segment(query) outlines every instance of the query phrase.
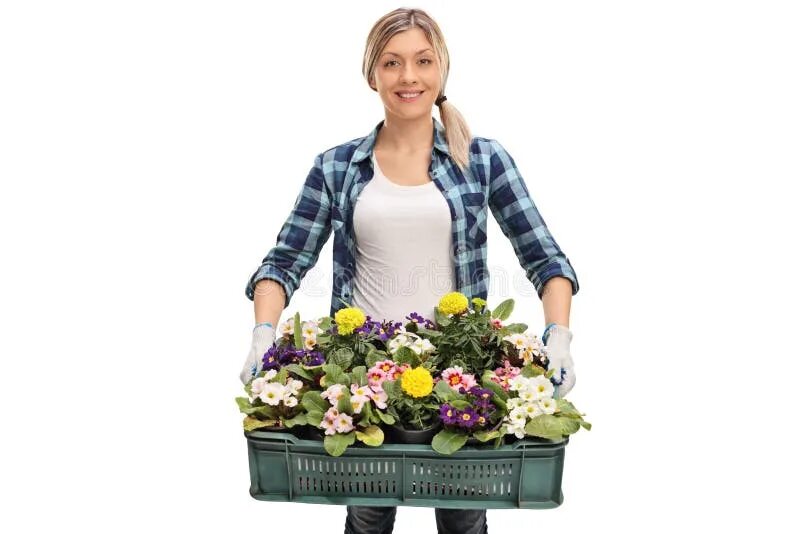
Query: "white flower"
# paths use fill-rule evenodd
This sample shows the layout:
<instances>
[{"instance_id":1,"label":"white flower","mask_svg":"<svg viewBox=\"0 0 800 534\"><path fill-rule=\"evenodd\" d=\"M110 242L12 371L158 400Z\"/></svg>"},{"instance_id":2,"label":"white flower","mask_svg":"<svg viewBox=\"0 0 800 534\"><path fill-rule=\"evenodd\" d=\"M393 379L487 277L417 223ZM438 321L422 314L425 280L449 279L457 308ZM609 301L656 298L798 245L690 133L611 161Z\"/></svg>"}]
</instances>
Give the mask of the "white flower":
<instances>
[{"instance_id":1,"label":"white flower","mask_svg":"<svg viewBox=\"0 0 800 534\"><path fill-rule=\"evenodd\" d=\"M298 401L296 397L292 396L288 396L290 397L285 397L283 400L284 405L288 407L294 407L298 405Z\"/></svg>"},{"instance_id":2,"label":"white flower","mask_svg":"<svg viewBox=\"0 0 800 534\"><path fill-rule=\"evenodd\" d=\"M536 393L529 388L525 388L518 392L519 398L525 403L529 403L537 401L539 397L538 397Z\"/></svg>"},{"instance_id":3,"label":"white flower","mask_svg":"<svg viewBox=\"0 0 800 534\"><path fill-rule=\"evenodd\" d=\"M554 392L554 387L550 380L543 375L539 375L532 378L533 384L533 389L536 393L536 400L542 399L550 397L551 399Z\"/></svg>"},{"instance_id":4,"label":"white flower","mask_svg":"<svg viewBox=\"0 0 800 534\"><path fill-rule=\"evenodd\" d=\"M519 333L515 333L503 337L503 341L507 341L510 343L518 350L522 350L527 343L527 339L525 335Z\"/></svg>"},{"instance_id":5,"label":"white flower","mask_svg":"<svg viewBox=\"0 0 800 534\"><path fill-rule=\"evenodd\" d=\"M280 331L282 336L290 336L294 334L294 320L290 319L283 322L280 326Z\"/></svg>"},{"instance_id":6,"label":"white flower","mask_svg":"<svg viewBox=\"0 0 800 534\"><path fill-rule=\"evenodd\" d=\"M509 391L518 391L522 389L527 383L528 379L521 374L509 379Z\"/></svg>"},{"instance_id":7,"label":"white flower","mask_svg":"<svg viewBox=\"0 0 800 534\"><path fill-rule=\"evenodd\" d=\"M347 391L346 386L339 384L335 384L328 387L325 391L321 393L321 397L328 400L332 406L336 406L339 400Z\"/></svg>"},{"instance_id":8,"label":"white flower","mask_svg":"<svg viewBox=\"0 0 800 534\"><path fill-rule=\"evenodd\" d=\"M303 342L305 350L313 350L317 343L316 336L311 336L309 337L305 337Z\"/></svg>"},{"instance_id":9,"label":"white flower","mask_svg":"<svg viewBox=\"0 0 800 534\"><path fill-rule=\"evenodd\" d=\"M323 332L321 328L318 327L318 321L307 321L303 323L302 331L302 335L305 339L311 337L316 338L316 335Z\"/></svg>"},{"instance_id":10,"label":"white flower","mask_svg":"<svg viewBox=\"0 0 800 534\"><path fill-rule=\"evenodd\" d=\"M355 428L352 423L352 417L344 413L340 413L334 422L335 431L341 433L346 433L351 431Z\"/></svg>"},{"instance_id":11,"label":"white flower","mask_svg":"<svg viewBox=\"0 0 800 534\"><path fill-rule=\"evenodd\" d=\"M288 378L286 386L287 390L291 395L297 395L303 386L303 382L301 380L297 380L292 378Z\"/></svg>"},{"instance_id":12,"label":"white flower","mask_svg":"<svg viewBox=\"0 0 800 534\"><path fill-rule=\"evenodd\" d=\"M414 341L412 348L417 354L419 354L433 351L436 347L427 339L419 338Z\"/></svg>"},{"instance_id":13,"label":"white flower","mask_svg":"<svg viewBox=\"0 0 800 534\"><path fill-rule=\"evenodd\" d=\"M284 386L278 383L272 382L265 384L258 397L265 403L269 405L276 406L284 397Z\"/></svg>"},{"instance_id":14,"label":"white flower","mask_svg":"<svg viewBox=\"0 0 800 534\"><path fill-rule=\"evenodd\" d=\"M557 405L555 400L551 398L543 398L538 401L538 405L543 413L548 414L553 414L555 411Z\"/></svg>"},{"instance_id":15,"label":"white flower","mask_svg":"<svg viewBox=\"0 0 800 534\"><path fill-rule=\"evenodd\" d=\"M522 407L519 407L514 409L510 411L508 415L508 419L511 424L522 425L526 424L527 416L526 410Z\"/></svg>"},{"instance_id":16,"label":"white flower","mask_svg":"<svg viewBox=\"0 0 800 534\"><path fill-rule=\"evenodd\" d=\"M270 369L265 373L264 378L268 381L270 381L277 375L278 371L274 369Z\"/></svg>"},{"instance_id":17,"label":"white flower","mask_svg":"<svg viewBox=\"0 0 800 534\"><path fill-rule=\"evenodd\" d=\"M260 395L268 381L265 377L259 377L254 379L251 383L251 396L250 400L252 400Z\"/></svg>"},{"instance_id":18,"label":"white flower","mask_svg":"<svg viewBox=\"0 0 800 534\"><path fill-rule=\"evenodd\" d=\"M513 398L509 398L506 402L508 409L511 410L520 406L523 404L523 401L517 397L511 397Z\"/></svg>"},{"instance_id":19,"label":"white flower","mask_svg":"<svg viewBox=\"0 0 800 534\"><path fill-rule=\"evenodd\" d=\"M543 410L540 404L539 405L540 400L539 402L533 402L527 403L523 405L523 410L525 411L527 418L533 418L542 414Z\"/></svg>"}]
</instances>

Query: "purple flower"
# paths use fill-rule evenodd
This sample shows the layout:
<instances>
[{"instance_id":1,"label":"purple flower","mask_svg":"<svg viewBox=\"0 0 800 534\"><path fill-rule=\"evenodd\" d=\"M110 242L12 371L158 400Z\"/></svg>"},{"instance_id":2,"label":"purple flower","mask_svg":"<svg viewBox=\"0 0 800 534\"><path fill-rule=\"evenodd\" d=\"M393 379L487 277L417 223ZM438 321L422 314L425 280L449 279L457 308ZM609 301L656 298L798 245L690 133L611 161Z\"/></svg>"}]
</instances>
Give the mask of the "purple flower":
<instances>
[{"instance_id":1,"label":"purple flower","mask_svg":"<svg viewBox=\"0 0 800 534\"><path fill-rule=\"evenodd\" d=\"M464 410L460 411L457 415L457 420L458 426L463 428L470 429L478 422L479 415L475 410L469 407Z\"/></svg>"},{"instance_id":2,"label":"purple flower","mask_svg":"<svg viewBox=\"0 0 800 534\"><path fill-rule=\"evenodd\" d=\"M458 411L449 404L444 404L440 406L439 414L440 418L445 425L453 425L457 424Z\"/></svg>"}]
</instances>

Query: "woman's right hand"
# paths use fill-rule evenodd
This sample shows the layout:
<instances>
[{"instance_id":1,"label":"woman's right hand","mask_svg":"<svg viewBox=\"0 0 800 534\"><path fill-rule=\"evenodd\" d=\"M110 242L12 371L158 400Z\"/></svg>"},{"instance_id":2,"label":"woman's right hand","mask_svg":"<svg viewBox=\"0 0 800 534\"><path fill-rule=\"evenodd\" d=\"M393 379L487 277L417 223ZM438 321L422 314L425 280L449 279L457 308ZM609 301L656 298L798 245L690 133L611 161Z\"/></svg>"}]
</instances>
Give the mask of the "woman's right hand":
<instances>
[{"instance_id":1,"label":"woman's right hand","mask_svg":"<svg viewBox=\"0 0 800 534\"><path fill-rule=\"evenodd\" d=\"M253 330L253 334L250 351L240 374L240 379L245 386L256 374L262 370L263 360L264 353L273 345L275 338L275 331L273 326L268 322L258 324Z\"/></svg>"}]
</instances>

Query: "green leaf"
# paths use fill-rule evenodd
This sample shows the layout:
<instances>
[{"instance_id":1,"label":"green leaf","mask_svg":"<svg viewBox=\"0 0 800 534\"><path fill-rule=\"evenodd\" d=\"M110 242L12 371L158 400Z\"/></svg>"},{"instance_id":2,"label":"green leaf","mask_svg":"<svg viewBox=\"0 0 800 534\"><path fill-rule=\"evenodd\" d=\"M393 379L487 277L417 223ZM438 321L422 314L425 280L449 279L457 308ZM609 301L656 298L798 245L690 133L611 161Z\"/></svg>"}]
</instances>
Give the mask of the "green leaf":
<instances>
[{"instance_id":1,"label":"green leaf","mask_svg":"<svg viewBox=\"0 0 800 534\"><path fill-rule=\"evenodd\" d=\"M299 311L294 314L294 343L296 348L300 349L304 348L303 338L302 333L302 328Z\"/></svg>"},{"instance_id":2,"label":"green leaf","mask_svg":"<svg viewBox=\"0 0 800 534\"><path fill-rule=\"evenodd\" d=\"M563 437L561 432L562 426L557 417L549 414L543 414L533 418L533 419L526 424L525 429L526 433L530 435L553 440L559 440Z\"/></svg>"},{"instance_id":3,"label":"green leaf","mask_svg":"<svg viewBox=\"0 0 800 534\"><path fill-rule=\"evenodd\" d=\"M325 379L326 388L335 384L341 384L349 387L350 383L350 379L338 365L334 364L323 364L323 370L326 374Z\"/></svg>"},{"instance_id":4,"label":"green leaf","mask_svg":"<svg viewBox=\"0 0 800 534\"><path fill-rule=\"evenodd\" d=\"M486 371L481 378L481 382L484 388L489 389L494 393L495 397L498 397L504 401L508 399L508 394L500 385L490 379L491 371Z\"/></svg>"},{"instance_id":5,"label":"green leaf","mask_svg":"<svg viewBox=\"0 0 800 534\"><path fill-rule=\"evenodd\" d=\"M301 403L304 409L309 413L315 411L325 413L331 406L329 402L321 397L321 392L314 390L305 392L302 398Z\"/></svg>"},{"instance_id":6,"label":"green leaf","mask_svg":"<svg viewBox=\"0 0 800 534\"><path fill-rule=\"evenodd\" d=\"M367 379L366 372L367 370L365 366L359 366L352 369L351 374L354 380L354 383L359 386L363 386L367 384Z\"/></svg>"},{"instance_id":7,"label":"green leaf","mask_svg":"<svg viewBox=\"0 0 800 534\"><path fill-rule=\"evenodd\" d=\"M327 359L330 364L334 364L338 366L343 370L348 369L352 364L354 356L353 350L347 347L338 349L331 354Z\"/></svg>"},{"instance_id":8,"label":"green leaf","mask_svg":"<svg viewBox=\"0 0 800 534\"><path fill-rule=\"evenodd\" d=\"M251 413L252 406L249 400L249 398L245 397L236 397L236 402L239 408L240 412L247 414Z\"/></svg>"},{"instance_id":9,"label":"green leaf","mask_svg":"<svg viewBox=\"0 0 800 534\"><path fill-rule=\"evenodd\" d=\"M388 425L392 425L396 422L395 418L391 415L382 411L378 410L376 410L376 412L383 423L387 424Z\"/></svg>"},{"instance_id":10,"label":"green leaf","mask_svg":"<svg viewBox=\"0 0 800 534\"><path fill-rule=\"evenodd\" d=\"M377 416L374 415L371 402L365 402L362 407L360 414L361 418L357 425L362 427L366 427L371 425L371 424L379 422Z\"/></svg>"},{"instance_id":11,"label":"green leaf","mask_svg":"<svg viewBox=\"0 0 800 534\"><path fill-rule=\"evenodd\" d=\"M306 420L307 424L312 426L318 428L322 421L324 417L324 413L317 411L309 411L306 415Z\"/></svg>"},{"instance_id":12,"label":"green leaf","mask_svg":"<svg viewBox=\"0 0 800 534\"><path fill-rule=\"evenodd\" d=\"M364 428L364 431L356 431L356 438L358 439L368 446L380 446L384 440L384 433L378 426L374 425Z\"/></svg>"},{"instance_id":13,"label":"green leaf","mask_svg":"<svg viewBox=\"0 0 800 534\"><path fill-rule=\"evenodd\" d=\"M439 399L443 402L449 402L452 398L457 398L458 394L451 388L445 380L440 380L435 384L434 388L434 392Z\"/></svg>"},{"instance_id":14,"label":"green leaf","mask_svg":"<svg viewBox=\"0 0 800 534\"><path fill-rule=\"evenodd\" d=\"M522 323L513 323L503 326L507 331L511 333L523 333L527 331L529 325Z\"/></svg>"},{"instance_id":15,"label":"green leaf","mask_svg":"<svg viewBox=\"0 0 800 534\"><path fill-rule=\"evenodd\" d=\"M447 326L452 322L448 315L443 313L439 309L437 305L434 309L434 318L435 322L438 326L443 327Z\"/></svg>"},{"instance_id":16,"label":"green leaf","mask_svg":"<svg viewBox=\"0 0 800 534\"><path fill-rule=\"evenodd\" d=\"M561 435L568 435L572 434L576 432L580 429L580 425L578 421L574 419L567 417L556 417L561 426Z\"/></svg>"},{"instance_id":17,"label":"green leaf","mask_svg":"<svg viewBox=\"0 0 800 534\"><path fill-rule=\"evenodd\" d=\"M376 363L385 359L385 354L383 354L378 350L373 348L373 349L369 351L365 358L365 362L368 367L373 367Z\"/></svg>"},{"instance_id":18,"label":"green leaf","mask_svg":"<svg viewBox=\"0 0 800 534\"><path fill-rule=\"evenodd\" d=\"M353 415L354 411L353 412L353 407L351 402L349 392L342 395L337 404L337 410L341 413L345 413L349 415Z\"/></svg>"},{"instance_id":19,"label":"green leaf","mask_svg":"<svg viewBox=\"0 0 800 534\"><path fill-rule=\"evenodd\" d=\"M276 426L279 422L276 420L261 420L248 416L246 416L243 421L243 426L245 431L251 431L255 430L259 428L272 427Z\"/></svg>"},{"instance_id":20,"label":"green leaf","mask_svg":"<svg viewBox=\"0 0 800 534\"><path fill-rule=\"evenodd\" d=\"M494 318L498 318L501 320L507 319L510 315L514 308L514 299L507 299L502 302L492 311L491 316Z\"/></svg>"},{"instance_id":21,"label":"green leaf","mask_svg":"<svg viewBox=\"0 0 800 534\"><path fill-rule=\"evenodd\" d=\"M300 413L294 417L284 420L284 424L287 428L291 428L298 425L307 425L307 419L306 414Z\"/></svg>"},{"instance_id":22,"label":"green leaf","mask_svg":"<svg viewBox=\"0 0 800 534\"><path fill-rule=\"evenodd\" d=\"M411 348L403 346L397 349L393 356L392 360L399 365L408 364L412 367L418 367L422 363L420 358Z\"/></svg>"},{"instance_id":23,"label":"green leaf","mask_svg":"<svg viewBox=\"0 0 800 534\"><path fill-rule=\"evenodd\" d=\"M472 404L468 401L460 399L452 399L449 404L455 408L459 410L464 410L472 406Z\"/></svg>"},{"instance_id":24,"label":"green leaf","mask_svg":"<svg viewBox=\"0 0 800 534\"><path fill-rule=\"evenodd\" d=\"M472 434L479 442L486 442L496 438L503 435L497 430L493 430L489 431L478 431Z\"/></svg>"},{"instance_id":25,"label":"green leaf","mask_svg":"<svg viewBox=\"0 0 800 534\"><path fill-rule=\"evenodd\" d=\"M530 378L544 374L544 371L541 367L530 364L522 367L521 372L522 376L527 377L525 378Z\"/></svg>"},{"instance_id":26,"label":"green leaf","mask_svg":"<svg viewBox=\"0 0 800 534\"><path fill-rule=\"evenodd\" d=\"M434 450L439 453L445 455L450 455L462 448L466 442L468 438L467 434L466 434L449 429L443 429L433 437L431 445Z\"/></svg>"},{"instance_id":27,"label":"green leaf","mask_svg":"<svg viewBox=\"0 0 800 534\"><path fill-rule=\"evenodd\" d=\"M592 426L591 423L587 422L583 420L579 420L581 421L578 421L581 426L587 430L591 430Z\"/></svg>"},{"instance_id":28,"label":"green leaf","mask_svg":"<svg viewBox=\"0 0 800 534\"><path fill-rule=\"evenodd\" d=\"M427 338L434 338L442 336L442 332L436 330L428 329L423 327L419 327L417 332L420 337Z\"/></svg>"},{"instance_id":29,"label":"green leaf","mask_svg":"<svg viewBox=\"0 0 800 534\"><path fill-rule=\"evenodd\" d=\"M285 369L289 372L295 374L295 375L308 380L312 381L314 376L301 366L297 364L290 364L282 368L282 370Z\"/></svg>"},{"instance_id":30,"label":"green leaf","mask_svg":"<svg viewBox=\"0 0 800 534\"><path fill-rule=\"evenodd\" d=\"M382 385L384 392L386 392L388 399L394 400L402 396L400 385L397 381L389 380L385 380Z\"/></svg>"},{"instance_id":31,"label":"green leaf","mask_svg":"<svg viewBox=\"0 0 800 534\"><path fill-rule=\"evenodd\" d=\"M333 320L330 316L326 316L318 320L318 327L324 331L327 331L331 327ZM318 334L318 338L319 340L319 336Z\"/></svg>"},{"instance_id":32,"label":"green leaf","mask_svg":"<svg viewBox=\"0 0 800 534\"><path fill-rule=\"evenodd\" d=\"M354 431L346 433L338 433L331 435L326 435L324 439L324 447L328 454L335 457L340 456L344 453L348 446L353 444L355 441L356 435Z\"/></svg>"},{"instance_id":33,"label":"green leaf","mask_svg":"<svg viewBox=\"0 0 800 534\"><path fill-rule=\"evenodd\" d=\"M567 416L576 415L580 418L580 413L571 402L562 398L558 398L560 399L555 399L557 408L560 413Z\"/></svg>"}]
</instances>

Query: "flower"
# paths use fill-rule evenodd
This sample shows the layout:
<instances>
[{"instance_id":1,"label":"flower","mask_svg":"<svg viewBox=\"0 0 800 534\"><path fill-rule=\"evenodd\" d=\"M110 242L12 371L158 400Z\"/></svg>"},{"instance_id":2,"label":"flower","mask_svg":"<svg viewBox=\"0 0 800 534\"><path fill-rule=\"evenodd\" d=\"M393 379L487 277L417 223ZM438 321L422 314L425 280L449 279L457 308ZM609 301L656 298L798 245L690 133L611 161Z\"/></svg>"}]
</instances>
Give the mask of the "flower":
<instances>
[{"instance_id":1,"label":"flower","mask_svg":"<svg viewBox=\"0 0 800 534\"><path fill-rule=\"evenodd\" d=\"M339 334L344 335L350 334L357 328L363 325L366 321L366 317L361 309L354 307L347 307L337 311L334 316L338 331Z\"/></svg>"},{"instance_id":2,"label":"flower","mask_svg":"<svg viewBox=\"0 0 800 534\"><path fill-rule=\"evenodd\" d=\"M485 306L487 302L483 299L478 297L474 297L471 301L473 304L481 307Z\"/></svg>"},{"instance_id":3,"label":"flower","mask_svg":"<svg viewBox=\"0 0 800 534\"><path fill-rule=\"evenodd\" d=\"M462 367L458 366L454 366L443 371L441 377L455 391L459 391L461 387L468 389L476 385L476 381L473 375L464 373Z\"/></svg>"},{"instance_id":4,"label":"flower","mask_svg":"<svg viewBox=\"0 0 800 534\"><path fill-rule=\"evenodd\" d=\"M490 321L493 328L496 329L501 329L503 326L502 321L498 318L492 318Z\"/></svg>"},{"instance_id":5,"label":"flower","mask_svg":"<svg viewBox=\"0 0 800 534\"><path fill-rule=\"evenodd\" d=\"M280 331L282 336L292 336L294 332L294 319L290 319L283 322L280 326Z\"/></svg>"},{"instance_id":6,"label":"flower","mask_svg":"<svg viewBox=\"0 0 800 534\"><path fill-rule=\"evenodd\" d=\"M468 302L467 298L463 293L457 292L450 292L441 297L438 305L439 311L445 314L458 314L462 313L468 309Z\"/></svg>"},{"instance_id":7,"label":"flower","mask_svg":"<svg viewBox=\"0 0 800 534\"><path fill-rule=\"evenodd\" d=\"M277 406L284 397L284 386L275 382L270 382L265 384L258 397L266 404L273 406Z\"/></svg>"},{"instance_id":8,"label":"flower","mask_svg":"<svg viewBox=\"0 0 800 534\"><path fill-rule=\"evenodd\" d=\"M324 399L326 399L334 406L337 404L339 399L345 394L347 389L345 385L339 384L333 384L326 389L326 391L322 392L320 396Z\"/></svg>"},{"instance_id":9,"label":"flower","mask_svg":"<svg viewBox=\"0 0 800 534\"><path fill-rule=\"evenodd\" d=\"M439 414L440 418L444 424L448 425L452 425L457 423L457 410L448 404L442 404L440 407Z\"/></svg>"},{"instance_id":10,"label":"flower","mask_svg":"<svg viewBox=\"0 0 800 534\"><path fill-rule=\"evenodd\" d=\"M402 375L400 381L403 391L415 398L425 397L431 393L433 388L433 379L429 371L423 367L418 367L405 371Z\"/></svg>"}]
</instances>

